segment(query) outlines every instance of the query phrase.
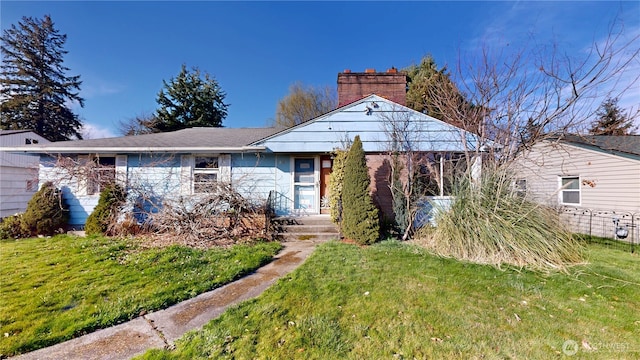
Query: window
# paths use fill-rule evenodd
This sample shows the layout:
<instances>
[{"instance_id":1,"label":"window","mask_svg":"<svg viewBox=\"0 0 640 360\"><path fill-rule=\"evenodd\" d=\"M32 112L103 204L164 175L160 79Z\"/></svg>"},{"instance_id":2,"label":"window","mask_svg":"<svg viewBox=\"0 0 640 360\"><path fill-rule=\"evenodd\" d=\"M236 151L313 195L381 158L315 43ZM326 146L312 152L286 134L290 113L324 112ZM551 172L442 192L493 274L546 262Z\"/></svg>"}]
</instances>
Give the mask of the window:
<instances>
[{"instance_id":1,"label":"window","mask_svg":"<svg viewBox=\"0 0 640 360\"><path fill-rule=\"evenodd\" d=\"M217 156L195 156L193 172L193 193L205 193L210 192L214 184L218 182L219 170L219 160Z\"/></svg>"},{"instance_id":2,"label":"window","mask_svg":"<svg viewBox=\"0 0 640 360\"><path fill-rule=\"evenodd\" d=\"M578 176L561 176L559 179L559 184L560 188L559 199L560 203L566 205L580 205L581 201L580 181Z\"/></svg>"},{"instance_id":3,"label":"window","mask_svg":"<svg viewBox=\"0 0 640 360\"><path fill-rule=\"evenodd\" d=\"M517 179L514 184L514 186L515 194L520 197L525 197L527 192L527 180L525 179Z\"/></svg>"},{"instance_id":4,"label":"window","mask_svg":"<svg viewBox=\"0 0 640 360\"><path fill-rule=\"evenodd\" d=\"M106 185L115 183L116 157L96 157L92 159L93 163L92 162L87 182L87 194L90 195L99 193Z\"/></svg>"}]
</instances>

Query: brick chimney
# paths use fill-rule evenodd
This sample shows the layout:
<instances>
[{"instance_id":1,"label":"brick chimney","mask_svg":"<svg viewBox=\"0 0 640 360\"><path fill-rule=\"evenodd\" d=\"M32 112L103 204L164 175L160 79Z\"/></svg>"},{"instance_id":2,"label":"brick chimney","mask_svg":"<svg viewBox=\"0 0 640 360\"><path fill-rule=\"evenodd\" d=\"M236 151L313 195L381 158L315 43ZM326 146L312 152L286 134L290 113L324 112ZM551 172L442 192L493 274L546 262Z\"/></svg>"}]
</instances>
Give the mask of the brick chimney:
<instances>
[{"instance_id":1,"label":"brick chimney","mask_svg":"<svg viewBox=\"0 0 640 360\"><path fill-rule=\"evenodd\" d=\"M374 69L366 69L365 72L358 73L352 72L348 68L343 72L338 74L338 107L358 100L371 94L375 94L395 102L402 105L406 105L406 93L407 79L405 74L392 67L385 72L378 72Z\"/></svg>"}]
</instances>

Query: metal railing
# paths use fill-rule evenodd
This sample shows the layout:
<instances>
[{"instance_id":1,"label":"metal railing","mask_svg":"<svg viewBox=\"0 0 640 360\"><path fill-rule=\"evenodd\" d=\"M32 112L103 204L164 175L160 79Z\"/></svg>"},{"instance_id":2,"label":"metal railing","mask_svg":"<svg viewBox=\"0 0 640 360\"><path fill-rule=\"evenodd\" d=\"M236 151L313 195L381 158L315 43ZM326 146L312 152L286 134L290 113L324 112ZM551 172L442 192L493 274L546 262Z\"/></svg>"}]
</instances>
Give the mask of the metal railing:
<instances>
[{"instance_id":1,"label":"metal railing","mask_svg":"<svg viewBox=\"0 0 640 360\"><path fill-rule=\"evenodd\" d=\"M570 207L562 207L559 212L560 219L567 225L572 232L589 235L588 241L596 241L604 244L608 246L630 251L635 252L640 244L640 212L636 213L624 212L612 210L600 210L584 208Z\"/></svg>"}]
</instances>

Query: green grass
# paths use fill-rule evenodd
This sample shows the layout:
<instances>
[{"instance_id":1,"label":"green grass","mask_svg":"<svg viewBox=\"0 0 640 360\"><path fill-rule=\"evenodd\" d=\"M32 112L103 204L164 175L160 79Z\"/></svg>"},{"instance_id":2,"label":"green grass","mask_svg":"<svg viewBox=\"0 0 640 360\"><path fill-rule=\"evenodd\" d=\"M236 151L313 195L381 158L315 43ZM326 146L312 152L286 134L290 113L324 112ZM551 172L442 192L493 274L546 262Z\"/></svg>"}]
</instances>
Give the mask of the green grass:
<instances>
[{"instance_id":1,"label":"green grass","mask_svg":"<svg viewBox=\"0 0 640 360\"><path fill-rule=\"evenodd\" d=\"M280 243L259 243L252 246L238 245L228 249L199 250L176 246L160 249L140 249L133 240L113 239L98 237L83 238L66 236L0 241L0 283L2 294L0 304L0 358L37 349L136 317L142 312L160 309L227 283L253 270L269 261L281 248Z\"/></svg>"},{"instance_id":2,"label":"green grass","mask_svg":"<svg viewBox=\"0 0 640 360\"><path fill-rule=\"evenodd\" d=\"M568 340L576 341L581 347L573 359L640 359L640 260L637 255L613 250L597 245L587 246L585 254L590 263L570 267L564 272L539 272L463 262L431 255L421 248L396 242L385 242L366 248L335 242L320 245L313 255L298 269L278 282L258 298L233 307L199 331L187 333L178 343L175 350L152 350L143 355L144 359L422 359L551 359L570 358L563 354L563 343Z\"/></svg>"}]
</instances>

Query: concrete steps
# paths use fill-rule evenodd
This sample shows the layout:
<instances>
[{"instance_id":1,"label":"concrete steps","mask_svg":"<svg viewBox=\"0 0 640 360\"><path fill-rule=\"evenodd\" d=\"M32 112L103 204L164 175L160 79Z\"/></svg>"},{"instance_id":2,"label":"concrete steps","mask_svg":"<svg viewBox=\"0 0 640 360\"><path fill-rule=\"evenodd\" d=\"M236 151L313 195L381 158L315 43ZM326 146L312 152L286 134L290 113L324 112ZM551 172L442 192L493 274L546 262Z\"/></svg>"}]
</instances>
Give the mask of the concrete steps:
<instances>
[{"instance_id":1,"label":"concrete steps","mask_svg":"<svg viewBox=\"0 0 640 360\"><path fill-rule=\"evenodd\" d=\"M284 240L311 240L324 241L340 238L338 227L333 223L328 215L315 215L311 216L287 217L279 217L272 220L276 223L278 230L278 237Z\"/></svg>"}]
</instances>

